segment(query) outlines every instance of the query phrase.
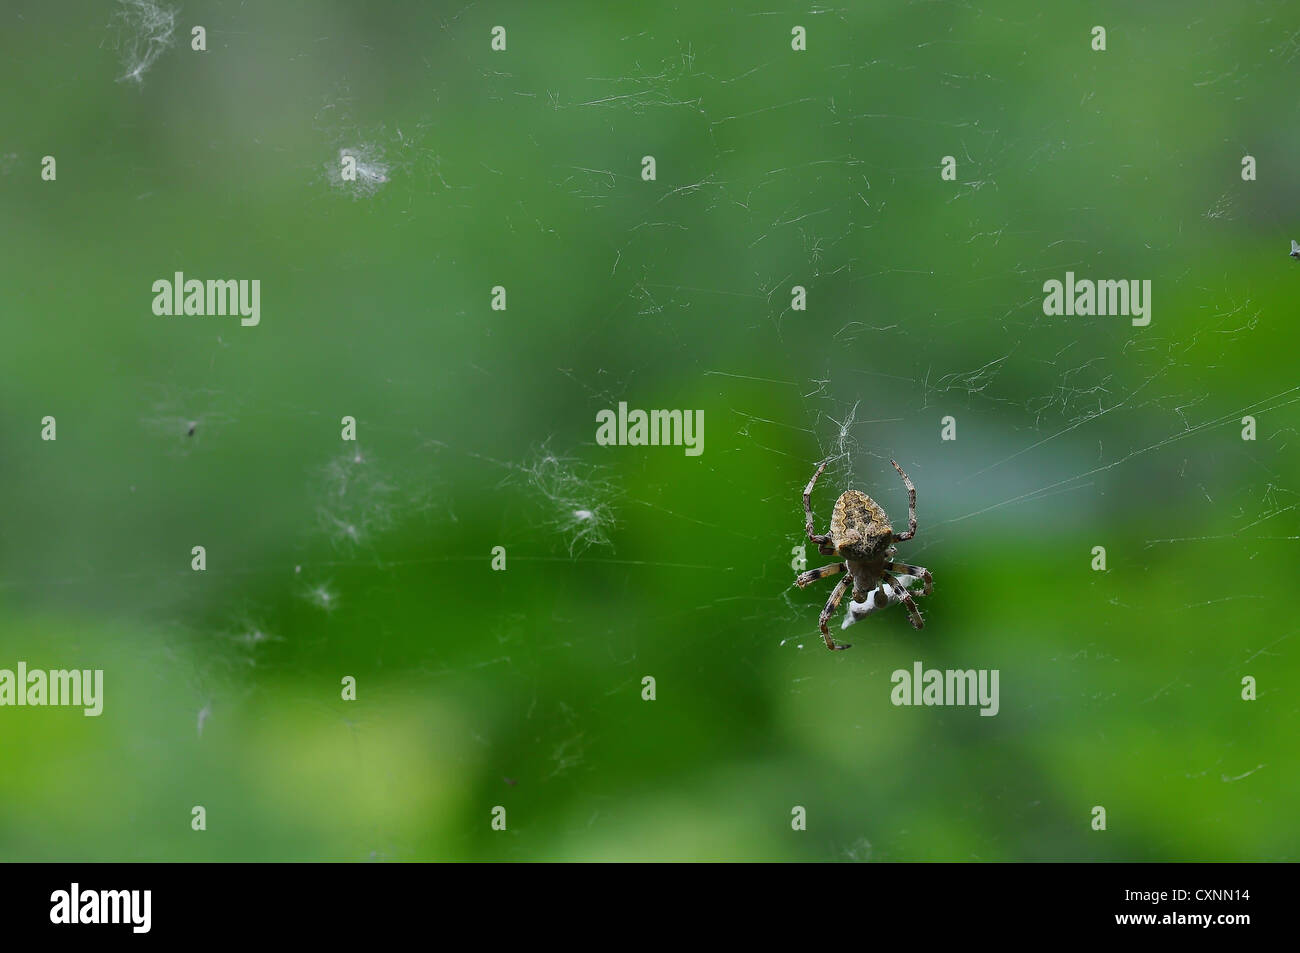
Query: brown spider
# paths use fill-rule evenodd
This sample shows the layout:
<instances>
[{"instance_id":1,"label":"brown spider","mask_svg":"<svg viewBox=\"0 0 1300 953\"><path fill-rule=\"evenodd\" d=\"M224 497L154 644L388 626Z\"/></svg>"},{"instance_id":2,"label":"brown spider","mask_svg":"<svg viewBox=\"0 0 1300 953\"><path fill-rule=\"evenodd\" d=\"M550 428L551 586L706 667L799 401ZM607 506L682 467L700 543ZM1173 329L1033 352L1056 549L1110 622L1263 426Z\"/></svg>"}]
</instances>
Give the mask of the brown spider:
<instances>
[{"instance_id":1,"label":"brown spider","mask_svg":"<svg viewBox=\"0 0 1300 953\"><path fill-rule=\"evenodd\" d=\"M828 632L827 621L837 609L852 580L854 602L864 602L873 588L878 588L877 605L886 605L888 585L906 607L911 625L920 630L924 622L911 595L893 573L900 572L920 578L924 583L923 595L930 596L933 586L932 576L926 568L893 561L896 550L894 543L913 539L917 529L915 487L896 461L890 461L902 478L909 494L909 530L901 535L895 533L883 509L865 493L851 489L845 491L835 502L828 535L816 535L809 501L816 482L831 460L821 462L803 493L807 535L823 555L838 555L843 561L805 572L797 577L796 584L801 588L827 576L843 572L848 573L835 587L820 615L819 626L828 650L850 649L851 644L837 644Z\"/></svg>"}]
</instances>

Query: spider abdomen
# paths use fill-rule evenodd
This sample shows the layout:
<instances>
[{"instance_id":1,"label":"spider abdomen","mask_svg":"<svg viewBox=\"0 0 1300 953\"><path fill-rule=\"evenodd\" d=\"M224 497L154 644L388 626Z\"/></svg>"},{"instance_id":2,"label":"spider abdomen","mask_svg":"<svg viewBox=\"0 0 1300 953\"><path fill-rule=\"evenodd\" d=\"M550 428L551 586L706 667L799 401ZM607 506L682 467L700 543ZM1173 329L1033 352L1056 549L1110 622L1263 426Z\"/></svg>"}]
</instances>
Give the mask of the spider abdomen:
<instances>
[{"instance_id":1,"label":"spider abdomen","mask_svg":"<svg viewBox=\"0 0 1300 953\"><path fill-rule=\"evenodd\" d=\"M835 503L830 523L830 538L836 554L845 559L857 561L870 561L881 559L893 540L892 527L883 509L865 493L857 490L846 490Z\"/></svg>"},{"instance_id":2,"label":"spider abdomen","mask_svg":"<svg viewBox=\"0 0 1300 953\"><path fill-rule=\"evenodd\" d=\"M847 572L852 580L852 597L855 602L864 602L871 590L880 586L885 562L883 558L866 561L852 559L846 560Z\"/></svg>"}]
</instances>

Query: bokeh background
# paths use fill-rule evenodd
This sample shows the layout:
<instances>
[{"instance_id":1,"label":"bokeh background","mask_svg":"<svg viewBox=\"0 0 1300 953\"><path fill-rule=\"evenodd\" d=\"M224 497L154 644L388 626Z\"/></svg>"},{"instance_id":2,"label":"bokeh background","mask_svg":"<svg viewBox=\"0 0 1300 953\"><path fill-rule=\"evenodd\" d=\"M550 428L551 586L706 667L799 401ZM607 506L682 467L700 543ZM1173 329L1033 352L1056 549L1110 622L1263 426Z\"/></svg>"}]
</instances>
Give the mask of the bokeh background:
<instances>
[{"instance_id":1,"label":"bokeh background","mask_svg":"<svg viewBox=\"0 0 1300 953\"><path fill-rule=\"evenodd\" d=\"M149 41L138 4L9 0L0 14L0 495L0 666L104 668L106 710L0 708L0 857L9 860L1297 860L1297 765L1297 264L1298 11L1287 2L787 4L184 2L171 42L135 82L121 79ZM887 461L898 458L918 486L920 533L903 551L936 576L919 633L896 607L842 632L852 650L827 653L815 625L830 584L793 589L802 484L823 457L834 458L813 502L820 527L843 488L863 488L905 523L905 493ZM1042 282L1065 274L1153 281L1152 322L1042 315ZM999 669L1002 710L893 707L890 674L919 660L928 667ZM261 279L261 326L224 317L154 317L151 285L179 270L192 277ZM704 410L705 450L596 446L595 412L629 406ZM337 181L341 148L386 169L368 189ZM358 443L339 439L344 414L358 420ZM191 546L206 546L208 570L190 571ZM189 49L193 25L206 27L208 52ZM57 417L57 441L39 439L43 416ZM807 311L790 310L793 285L807 288ZM57 158L57 180L40 180L42 156ZM192 806L207 809L207 831L191 831ZM340 699L342 677L357 678L357 701ZM793 26L807 28L807 51L791 51Z\"/></svg>"}]
</instances>

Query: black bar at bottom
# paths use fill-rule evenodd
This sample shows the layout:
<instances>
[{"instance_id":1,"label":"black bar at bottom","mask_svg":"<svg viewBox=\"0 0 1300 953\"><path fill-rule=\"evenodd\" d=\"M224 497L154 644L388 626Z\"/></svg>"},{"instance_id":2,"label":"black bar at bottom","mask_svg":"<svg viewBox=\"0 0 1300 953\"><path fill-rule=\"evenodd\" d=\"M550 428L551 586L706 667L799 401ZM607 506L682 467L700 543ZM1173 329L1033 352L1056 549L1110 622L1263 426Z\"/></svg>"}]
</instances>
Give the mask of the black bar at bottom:
<instances>
[{"instance_id":1,"label":"black bar at bottom","mask_svg":"<svg viewBox=\"0 0 1300 953\"><path fill-rule=\"evenodd\" d=\"M74 936L81 941L147 942L149 938L220 940L259 938L326 941L371 940L426 927L434 942L450 928L490 944L590 937L604 943L685 928L735 940L748 933L848 929L864 937L910 935L919 939L1066 936L1212 937L1227 943L1247 930L1284 928L1289 918L1281 909L1294 873L1289 865L1157 864L1104 865L930 864L817 867L810 865L450 865L432 864L358 865L9 864L8 888L0 893L0 916L7 938Z\"/></svg>"}]
</instances>

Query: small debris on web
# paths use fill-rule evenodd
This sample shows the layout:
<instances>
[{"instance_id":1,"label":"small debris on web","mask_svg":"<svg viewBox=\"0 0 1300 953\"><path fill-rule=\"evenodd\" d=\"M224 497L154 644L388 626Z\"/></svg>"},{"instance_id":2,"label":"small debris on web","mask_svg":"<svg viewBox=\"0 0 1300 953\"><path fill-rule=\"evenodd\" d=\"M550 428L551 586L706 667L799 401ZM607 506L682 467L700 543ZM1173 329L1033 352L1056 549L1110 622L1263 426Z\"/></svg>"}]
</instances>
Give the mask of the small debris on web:
<instances>
[{"instance_id":1,"label":"small debris on web","mask_svg":"<svg viewBox=\"0 0 1300 953\"><path fill-rule=\"evenodd\" d=\"M337 594L327 582L308 587L301 592L301 597L314 606L328 613L337 609L339 598Z\"/></svg>"},{"instance_id":2,"label":"small debris on web","mask_svg":"<svg viewBox=\"0 0 1300 953\"><path fill-rule=\"evenodd\" d=\"M374 143L340 147L336 158L326 165L325 173L331 187L352 195L354 200L372 196L390 180L390 165L385 159L382 149Z\"/></svg>"},{"instance_id":3,"label":"small debris on web","mask_svg":"<svg viewBox=\"0 0 1300 953\"><path fill-rule=\"evenodd\" d=\"M118 49L121 55L124 72L119 81L142 85L143 76L172 44L175 32L178 8L146 0L118 0L118 9L114 19L119 26Z\"/></svg>"},{"instance_id":4,"label":"small debris on web","mask_svg":"<svg viewBox=\"0 0 1300 953\"><path fill-rule=\"evenodd\" d=\"M282 639L267 632L265 626L258 621L241 616L225 634L228 639L246 649L251 650L271 641L283 641Z\"/></svg>"},{"instance_id":5,"label":"small debris on web","mask_svg":"<svg viewBox=\"0 0 1300 953\"><path fill-rule=\"evenodd\" d=\"M357 445L341 452L321 469L318 485L317 525L337 548L349 552L372 541L375 535L392 525L400 496L397 485Z\"/></svg>"},{"instance_id":6,"label":"small debris on web","mask_svg":"<svg viewBox=\"0 0 1300 953\"><path fill-rule=\"evenodd\" d=\"M616 488L600 475L600 468L569 458L560 457L543 446L528 464L515 466L515 476L507 480L522 478L531 491L541 498L543 517L542 521L564 540L570 556L576 556L593 546L611 546L610 533L616 524L613 505L618 495Z\"/></svg>"},{"instance_id":7,"label":"small debris on web","mask_svg":"<svg viewBox=\"0 0 1300 953\"><path fill-rule=\"evenodd\" d=\"M198 450L200 446L222 434L237 418L240 401L214 389L191 388L160 385L151 389L150 412L139 419L142 427L161 442L169 455L186 456Z\"/></svg>"},{"instance_id":8,"label":"small debris on web","mask_svg":"<svg viewBox=\"0 0 1300 953\"><path fill-rule=\"evenodd\" d=\"M442 188L450 188L440 170L440 158L427 142L430 123L423 121L405 127L360 121L356 115L376 108L373 104L367 109L357 103L347 85L340 83L316 113L314 126L327 144L326 158L315 181L325 183L334 194L349 196L355 201L372 198L384 187L399 180L422 182L421 192L435 183Z\"/></svg>"}]
</instances>

